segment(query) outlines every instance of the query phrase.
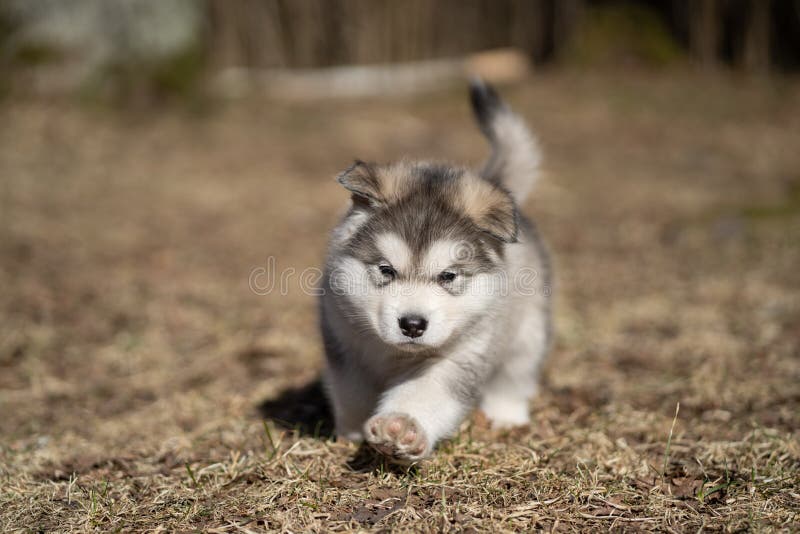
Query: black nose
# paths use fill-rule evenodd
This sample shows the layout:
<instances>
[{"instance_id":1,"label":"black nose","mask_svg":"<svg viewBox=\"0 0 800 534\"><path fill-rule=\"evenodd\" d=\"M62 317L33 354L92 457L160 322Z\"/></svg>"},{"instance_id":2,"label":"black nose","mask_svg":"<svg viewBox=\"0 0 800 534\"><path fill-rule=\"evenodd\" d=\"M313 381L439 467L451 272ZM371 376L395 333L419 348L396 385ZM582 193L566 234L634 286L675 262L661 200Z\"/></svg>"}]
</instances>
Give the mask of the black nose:
<instances>
[{"instance_id":1,"label":"black nose","mask_svg":"<svg viewBox=\"0 0 800 534\"><path fill-rule=\"evenodd\" d=\"M400 318L399 321L399 325L402 332L405 336L412 338L420 337L424 332L428 324L426 319L417 315L408 315Z\"/></svg>"}]
</instances>

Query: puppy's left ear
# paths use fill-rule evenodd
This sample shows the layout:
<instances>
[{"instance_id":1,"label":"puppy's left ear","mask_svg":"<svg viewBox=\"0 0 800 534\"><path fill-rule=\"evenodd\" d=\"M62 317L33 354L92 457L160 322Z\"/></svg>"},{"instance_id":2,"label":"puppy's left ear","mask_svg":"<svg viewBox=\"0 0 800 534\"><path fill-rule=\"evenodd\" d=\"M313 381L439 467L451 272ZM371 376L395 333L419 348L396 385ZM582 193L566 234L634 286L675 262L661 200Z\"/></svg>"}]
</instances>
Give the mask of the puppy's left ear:
<instances>
[{"instance_id":1,"label":"puppy's left ear","mask_svg":"<svg viewBox=\"0 0 800 534\"><path fill-rule=\"evenodd\" d=\"M479 178L466 179L464 186L460 190L460 198L462 207L471 220L482 230L503 242L513 243L518 241L518 215L516 205L508 192Z\"/></svg>"},{"instance_id":2,"label":"puppy's left ear","mask_svg":"<svg viewBox=\"0 0 800 534\"><path fill-rule=\"evenodd\" d=\"M337 181L352 193L353 204L377 207L384 203L384 199L381 191L381 184L374 166L357 159L350 167L337 176Z\"/></svg>"},{"instance_id":3,"label":"puppy's left ear","mask_svg":"<svg viewBox=\"0 0 800 534\"><path fill-rule=\"evenodd\" d=\"M512 200L509 195L502 195L506 198L499 198L488 204L485 210L480 217L476 220L476 224L483 230L500 240L507 243L514 243L518 241L518 216L516 208Z\"/></svg>"}]
</instances>

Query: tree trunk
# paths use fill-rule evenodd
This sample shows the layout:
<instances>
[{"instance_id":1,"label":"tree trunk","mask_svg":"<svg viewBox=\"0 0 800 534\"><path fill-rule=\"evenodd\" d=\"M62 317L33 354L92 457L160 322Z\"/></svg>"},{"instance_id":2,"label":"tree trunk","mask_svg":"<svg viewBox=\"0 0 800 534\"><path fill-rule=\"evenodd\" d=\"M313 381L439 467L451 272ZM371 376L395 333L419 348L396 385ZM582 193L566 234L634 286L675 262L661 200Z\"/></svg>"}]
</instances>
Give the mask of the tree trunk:
<instances>
[{"instance_id":1,"label":"tree trunk","mask_svg":"<svg viewBox=\"0 0 800 534\"><path fill-rule=\"evenodd\" d=\"M741 65L747 72L762 73L768 71L770 64L770 20L771 4L770 0L750 0L747 20L745 29L741 60Z\"/></svg>"},{"instance_id":2,"label":"tree trunk","mask_svg":"<svg viewBox=\"0 0 800 534\"><path fill-rule=\"evenodd\" d=\"M720 13L718 0L690 0L689 5L689 41L691 52L696 63L703 68L708 69L712 68L717 64L719 40L719 27Z\"/></svg>"}]
</instances>

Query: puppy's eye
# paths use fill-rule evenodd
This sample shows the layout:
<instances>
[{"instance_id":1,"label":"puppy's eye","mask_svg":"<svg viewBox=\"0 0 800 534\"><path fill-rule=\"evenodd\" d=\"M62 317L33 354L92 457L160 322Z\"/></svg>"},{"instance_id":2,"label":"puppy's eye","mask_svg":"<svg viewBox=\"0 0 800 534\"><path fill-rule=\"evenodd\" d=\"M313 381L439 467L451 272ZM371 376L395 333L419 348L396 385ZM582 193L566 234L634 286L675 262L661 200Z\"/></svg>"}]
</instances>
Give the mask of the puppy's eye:
<instances>
[{"instance_id":1,"label":"puppy's eye","mask_svg":"<svg viewBox=\"0 0 800 534\"><path fill-rule=\"evenodd\" d=\"M455 279L457 275L455 272L449 271L443 271L438 275L438 279L440 283L449 283L455 280Z\"/></svg>"},{"instance_id":2,"label":"puppy's eye","mask_svg":"<svg viewBox=\"0 0 800 534\"><path fill-rule=\"evenodd\" d=\"M380 273L387 279L392 280L397 277L397 273L395 269L389 265L380 265L379 268Z\"/></svg>"}]
</instances>

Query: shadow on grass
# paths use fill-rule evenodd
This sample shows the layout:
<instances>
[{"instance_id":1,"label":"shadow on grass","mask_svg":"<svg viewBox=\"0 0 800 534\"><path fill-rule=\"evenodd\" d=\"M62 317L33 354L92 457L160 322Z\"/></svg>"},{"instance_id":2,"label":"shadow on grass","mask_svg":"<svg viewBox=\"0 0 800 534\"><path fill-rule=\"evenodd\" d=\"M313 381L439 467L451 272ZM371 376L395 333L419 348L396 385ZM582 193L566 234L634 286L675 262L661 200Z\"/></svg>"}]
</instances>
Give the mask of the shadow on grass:
<instances>
[{"instance_id":1,"label":"shadow on grass","mask_svg":"<svg viewBox=\"0 0 800 534\"><path fill-rule=\"evenodd\" d=\"M296 432L301 436L326 440L334 437L334 423L332 414L323 390L321 379L318 378L300 387L286 389L275 398L263 401L258 407L261 416L285 428ZM417 472L417 468L392 464L384 457L363 442L347 463L348 467L356 472L364 473L371 472L378 473L413 474Z\"/></svg>"},{"instance_id":2,"label":"shadow on grass","mask_svg":"<svg viewBox=\"0 0 800 534\"><path fill-rule=\"evenodd\" d=\"M418 472L418 468L416 465L408 466L394 464L390 462L382 455L363 442L352 457L348 460L347 465L353 472L364 473L373 473L377 474L388 473L392 473L398 475L408 475L415 476Z\"/></svg>"},{"instance_id":3,"label":"shadow on grass","mask_svg":"<svg viewBox=\"0 0 800 534\"><path fill-rule=\"evenodd\" d=\"M325 396L321 379L318 378L301 387L286 389L275 398L263 401L258 407L260 413L263 418L271 420L288 429L297 431L299 435L325 439L333 438L334 432L333 417Z\"/></svg>"}]
</instances>

